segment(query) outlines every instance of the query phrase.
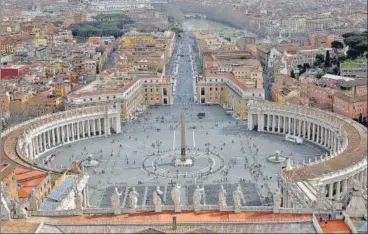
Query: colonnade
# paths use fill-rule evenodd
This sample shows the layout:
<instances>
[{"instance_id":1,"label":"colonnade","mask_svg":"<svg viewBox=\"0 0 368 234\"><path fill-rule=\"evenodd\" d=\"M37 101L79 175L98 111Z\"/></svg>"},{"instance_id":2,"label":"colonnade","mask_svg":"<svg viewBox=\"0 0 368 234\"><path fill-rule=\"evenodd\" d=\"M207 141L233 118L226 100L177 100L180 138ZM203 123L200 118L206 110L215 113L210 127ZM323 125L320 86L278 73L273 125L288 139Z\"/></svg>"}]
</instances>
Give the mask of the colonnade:
<instances>
[{"instance_id":1,"label":"colonnade","mask_svg":"<svg viewBox=\"0 0 368 234\"><path fill-rule=\"evenodd\" d=\"M330 199L335 199L339 200L342 194L346 193L353 185L355 180L359 182L363 188L365 188L367 184L367 168L365 168L365 169L351 176L347 177L344 178L344 179L332 182L325 185L326 196Z\"/></svg>"},{"instance_id":2,"label":"colonnade","mask_svg":"<svg viewBox=\"0 0 368 234\"><path fill-rule=\"evenodd\" d=\"M343 194L349 191L354 184L355 180L359 182L365 190L367 186L367 161L365 157L366 146L367 131L358 124L345 117L336 114L301 106L289 105L283 105L266 102L249 101L247 106L248 118L248 129L251 130L296 136L321 146L328 150L332 157L322 158L310 164L304 164L303 166L292 168L285 172L287 176L284 178L292 184L302 181L307 177L311 183L317 187L324 186L326 198L339 200ZM293 205L292 197L288 198L288 194L285 190L285 203L289 207ZM298 189L310 194L308 186L302 186ZM355 145L353 149L349 145L354 143ZM316 166L321 163L326 165ZM354 157L354 163L352 163L352 157ZM350 147L348 151L346 149Z\"/></svg>"},{"instance_id":3,"label":"colonnade","mask_svg":"<svg viewBox=\"0 0 368 234\"><path fill-rule=\"evenodd\" d=\"M302 138L313 142L327 149L332 153L339 152L347 143L346 141L335 127L326 123L317 122L311 118L307 118L301 117L297 115L293 116L287 116L279 114L260 113L258 114L253 114L248 116L248 129L252 130L256 127L258 131L262 131L283 134L288 134Z\"/></svg>"},{"instance_id":4,"label":"colonnade","mask_svg":"<svg viewBox=\"0 0 368 234\"><path fill-rule=\"evenodd\" d=\"M42 154L58 146L93 137L106 136L110 135L113 133L120 133L121 131L120 109L115 113L101 112L91 116L82 115L76 116L73 118L63 121L63 119L55 119L49 123L29 130L18 143L21 150L22 155L30 160L36 159L38 157ZM75 111L73 110L68 112Z\"/></svg>"}]
</instances>

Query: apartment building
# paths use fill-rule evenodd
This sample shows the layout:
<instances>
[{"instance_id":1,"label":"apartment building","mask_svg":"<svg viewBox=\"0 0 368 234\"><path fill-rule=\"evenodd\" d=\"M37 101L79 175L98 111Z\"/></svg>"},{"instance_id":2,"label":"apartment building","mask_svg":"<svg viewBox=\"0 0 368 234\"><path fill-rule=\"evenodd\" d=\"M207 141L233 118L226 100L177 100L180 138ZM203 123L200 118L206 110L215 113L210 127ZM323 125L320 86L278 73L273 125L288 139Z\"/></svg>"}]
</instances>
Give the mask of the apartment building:
<instances>
[{"instance_id":1,"label":"apartment building","mask_svg":"<svg viewBox=\"0 0 368 234\"><path fill-rule=\"evenodd\" d=\"M272 84L271 91L271 95L273 102L279 103L281 104L290 103L291 100L295 98L299 98L300 94L299 83L301 83L297 80L288 76L289 75L276 74L275 77L274 81Z\"/></svg>"},{"instance_id":2,"label":"apartment building","mask_svg":"<svg viewBox=\"0 0 368 234\"><path fill-rule=\"evenodd\" d=\"M340 68L340 74L341 76L357 78L368 78L367 65L368 60L365 58L359 58L359 59L347 61L343 63L341 63Z\"/></svg>"},{"instance_id":3,"label":"apartment building","mask_svg":"<svg viewBox=\"0 0 368 234\"><path fill-rule=\"evenodd\" d=\"M298 68L298 64L302 66L306 63L311 65L315 62L316 58L316 55L319 54L325 55L326 51L330 51L331 55L334 51L330 48L320 48L320 49L300 50L299 51L295 53L291 53L286 50L284 52L284 56L282 57L282 61L284 61L287 74L290 74L291 70L295 70Z\"/></svg>"},{"instance_id":4,"label":"apartment building","mask_svg":"<svg viewBox=\"0 0 368 234\"><path fill-rule=\"evenodd\" d=\"M137 115L137 114L143 110L145 105L165 105L173 103L172 84L167 77L151 73L145 74L130 74L126 77L104 78L104 80L97 80L77 91L70 93L67 97L65 103L66 109L70 109L78 107L112 103L120 103L122 110L122 120L127 120L134 119Z\"/></svg>"},{"instance_id":5,"label":"apartment building","mask_svg":"<svg viewBox=\"0 0 368 234\"><path fill-rule=\"evenodd\" d=\"M354 119L358 119L360 115L363 117L367 117L367 84L366 79L355 79L357 80L344 81L340 84L340 88L341 92L335 93L333 99L333 111L339 114L344 115L350 118Z\"/></svg>"},{"instance_id":6,"label":"apartment building","mask_svg":"<svg viewBox=\"0 0 368 234\"><path fill-rule=\"evenodd\" d=\"M246 105L248 100L252 100L257 99L264 100L264 90L262 89L247 88L245 85L235 78L233 74L229 73L215 74L217 73L205 73L205 76L201 77L198 77L196 84L197 102L200 104L219 104L225 109L237 115L241 118L247 118Z\"/></svg>"}]
</instances>

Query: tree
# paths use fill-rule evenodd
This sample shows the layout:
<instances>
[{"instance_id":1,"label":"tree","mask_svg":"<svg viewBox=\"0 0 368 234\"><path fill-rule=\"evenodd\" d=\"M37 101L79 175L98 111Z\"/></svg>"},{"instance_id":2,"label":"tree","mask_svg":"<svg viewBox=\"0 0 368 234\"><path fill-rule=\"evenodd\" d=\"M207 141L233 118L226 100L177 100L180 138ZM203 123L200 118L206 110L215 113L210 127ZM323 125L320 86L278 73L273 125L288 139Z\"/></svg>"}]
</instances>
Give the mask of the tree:
<instances>
[{"instance_id":1,"label":"tree","mask_svg":"<svg viewBox=\"0 0 368 234\"><path fill-rule=\"evenodd\" d=\"M332 71L332 72L334 75L338 75L339 73L339 68L336 66L335 66Z\"/></svg>"},{"instance_id":2,"label":"tree","mask_svg":"<svg viewBox=\"0 0 368 234\"><path fill-rule=\"evenodd\" d=\"M334 41L331 42L331 48L334 49L335 53L339 50L344 48L344 46L342 42L334 40Z\"/></svg>"},{"instance_id":3,"label":"tree","mask_svg":"<svg viewBox=\"0 0 368 234\"><path fill-rule=\"evenodd\" d=\"M348 58L353 60L357 58L359 56L359 52L357 50L353 49L349 49L347 52L347 56Z\"/></svg>"},{"instance_id":4,"label":"tree","mask_svg":"<svg viewBox=\"0 0 368 234\"><path fill-rule=\"evenodd\" d=\"M341 63L347 60L349 58L345 55L340 55L337 59L339 63Z\"/></svg>"},{"instance_id":5,"label":"tree","mask_svg":"<svg viewBox=\"0 0 368 234\"><path fill-rule=\"evenodd\" d=\"M331 61L330 57L330 54L328 50L326 52L325 67L330 67L331 64L330 59Z\"/></svg>"},{"instance_id":6,"label":"tree","mask_svg":"<svg viewBox=\"0 0 368 234\"><path fill-rule=\"evenodd\" d=\"M347 33L343 34L344 41L345 45L348 45L350 49L354 49L359 55L363 55L364 53L368 52L368 34L365 32L360 33L358 32L350 32L352 33ZM353 52L353 53L355 57L355 52Z\"/></svg>"},{"instance_id":7,"label":"tree","mask_svg":"<svg viewBox=\"0 0 368 234\"><path fill-rule=\"evenodd\" d=\"M311 68L309 64L310 63L304 63L303 66L304 70L310 69Z\"/></svg>"},{"instance_id":8,"label":"tree","mask_svg":"<svg viewBox=\"0 0 368 234\"><path fill-rule=\"evenodd\" d=\"M323 73L320 73L320 72L316 74L316 78L319 79L323 76Z\"/></svg>"},{"instance_id":9,"label":"tree","mask_svg":"<svg viewBox=\"0 0 368 234\"><path fill-rule=\"evenodd\" d=\"M316 60L319 60L321 63L325 61L323 54L317 54L316 56Z\"/></svg>"}]
</instances>

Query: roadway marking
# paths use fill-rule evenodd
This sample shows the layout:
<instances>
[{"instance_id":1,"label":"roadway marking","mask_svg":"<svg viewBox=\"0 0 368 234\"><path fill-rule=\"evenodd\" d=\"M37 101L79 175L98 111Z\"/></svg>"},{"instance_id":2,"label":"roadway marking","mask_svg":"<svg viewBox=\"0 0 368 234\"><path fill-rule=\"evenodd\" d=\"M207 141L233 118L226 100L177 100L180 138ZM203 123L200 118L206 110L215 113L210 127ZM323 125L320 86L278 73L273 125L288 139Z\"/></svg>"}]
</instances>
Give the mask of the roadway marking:
<instances>
[{"instance_id":1,"label":"roadway marking","mask_svg":"<svg viewBox=\"0 0 368 234\"><path fill-rule=\"evenodd\" d=\"M195 148L195 134L193 130L193 148Z\"/></svg>"},{"instance_id":2,"label":"roadway marking","mask_svg":"<svg viewBox=\"0 0 368 234\"><path fill-rule=\"evenodd\" d=\"M173 131L173 150L175 150L175 144L176 136L175 138L176 134L175 133L177 132Z\"/></svg>"}]
</instances>

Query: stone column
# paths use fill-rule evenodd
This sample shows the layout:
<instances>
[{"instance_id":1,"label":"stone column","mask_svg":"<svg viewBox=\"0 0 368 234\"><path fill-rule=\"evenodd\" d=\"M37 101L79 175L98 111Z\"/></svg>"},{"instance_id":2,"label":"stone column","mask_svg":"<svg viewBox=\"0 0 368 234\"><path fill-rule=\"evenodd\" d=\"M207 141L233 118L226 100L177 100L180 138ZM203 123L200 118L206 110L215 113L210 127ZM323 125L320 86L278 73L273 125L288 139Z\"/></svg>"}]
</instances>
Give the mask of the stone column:
<instances>
[{"instance_id":1,"label":"stone column","mask_svg":"<svg viewBox=\"0 0 368 234\"><path fill-rule=\"evenodd\" d=\"M275 132L276 124L276 116L274 113L272 121L272 132Z\"/></svg>"},{"instance_id":2,"label":"stone column","mask_svg":"<svg viewBox=\"0 0 368 234\"><path fill-rule=\"evenodd\" d=\"M39 151L38 138L38 136L35 136L33 140L35 144L34 151L35 149L35 155L38 155Z\"/></svg>"},{"instance_id":3,"label":"stone column","mask_svg":"<svg viewBox=\"0 0 368 234\"><path fill-rule=\"evenodd\" d=\"M281 118L282 118L279 114L278 116L278 133L281 133Z\"/></svg>"},{"instance_id":4,"label":"stone column","mask_svg":"<svg viewBox=\"0 0 368 234\"><path fill-rule=\"evenodd\" d=\"M302 120L298 119L298 136L301 137L302 129Z\"/></svg>"},{"instance_id":5,"label":"stone column","mask_svg":"<svg viewBox=\"0 0 368 234\"><path fill-rule=\"evenodd\" d=\"M347 179L344 179L342 182L342 191L344 194L347 190Z\"/></svg>"},{"instance_id":6,"label":"stone column","mask_svg":"<svg viewBox=\"0 0 368 234\"><path fill-rule=\"evenodd\" d=\"M297 124L296 118L293 118L293 135L296 136L297 132L297 125L296 122Z\"/></svg>"},{"instance_id":7,"label":"stone column","mask_svg":"<svg viewBox=\"0 0 368 234\"><path fill-rule=\"evenodd\" d=\"M62 139L62 143L66 142L65 139L66 136L64 126L66 125L62 126L61 127Z\"/></svg>"},{"instance_id":8,"label":"stone column","mask_svg":"<svg viewBox=\"0 0 368 234\"><path fill-rule=\"evenodd\" d=\"M111 135L111 118L109 117L107 118L108 122L107 120L108 126L108 130L107 128L108 134L109 135Z\"/></svg>"},{"instance_id":9,"label":"stone column","mask_svg":"<svg viewBox=\"0 0 368 234\"><path fill-rule=\"evenodd\" d=\"M55 135L56 129L54 129L56 128L52 129L52 138L53 146L57 145L56 144L56 139Z\"/></svg>"},{"instance_id":10,"label":"stone column","mask_svg":"<svg viewBox=\"0 0 368 234\"><path fill-rule=\"evenodd\" d=\"M309 139L307 137L307 122L305 119L303 122L304 126L303 124L303 136L305 139Z\"/></svg>"},{"instance_id":11,"label":"stone column","mask_svg":"<svg viewBox=\"0 0 368 234\"><path fill-rule=\"evenodd\" d=\"M46 136L44 131L42 134L41 132L42 144L42 151L43 153L46 149Z\"/></svg>"},{"instance_id":12,"label":"stone column","mask_svg":"<svg viewBox=\"0 0 368 234\"><path fill-rule=\"evenodd\" d=\"M253 120L252 113L249 113L248 118L248 130L253 130ZM100 133L101 135L101 132Z\"/></svg>"},{"instance_id":13,"label":"stone column","mask_svg":"<svg viewBox=\"0 0 368 234\"><path fill-rule=\"evenodd\" d=\"M363 181L364 183L363 178L363 172L362 170L359 174L359 178L358 176L360 184L363 186Z\"/></svg>"},{"instance_id":14,"label":"stone column","mask_svg":"<svg viewBox=\"0 0 368 234\"><path fill-rule=\"evenodd\" d=\"M85 122L83 119L82 124L82 138L85 138L86 133L85 130Z\"/></svg>"},{"instance_id":15,"label":"stone column","mask_svg":"<svg viewBox=\"0 0 368 234\"><path fill-rule=\"evenodd\" d=\"M67 124L65 125L66 129L66 140L67 138L66 142L69 142L70 140L70 131L69 124Z\"/></svg>"},{"instance_id":16,"label":"stone column","mask_svg":"<svg viewBox=\"0 0 368 234\"><path fill-rule=\"evenodd\" d=\"M56 130L56 144L59 144L60 142L60 127L57 127Z\"/></svg>"},{"instance_id":17,"label":"stone column","mask_svg":"<svg viewBox=\"0 0 368 234\"><path fill-rule=\"evenodd\" d=\"M270 114L267 114L267 126L266 124L267 131L270 131L271 121Z\"/></svg>"},{"instance_id":18,"label":"stone column","mask_svg":"<svg viewBox=\"0 0 368 234\"><path fill-rule=\"evenodd\" d=\"M97 126L99 134L100 136L101 134L101 120L99 117L97 120ZM249 123L248 122L248 124L249 124Z\"/></svg>"},{"instance_id":19,"label":"stone column","mask_svg":"<svg viewBox=\"0 0 368 234\"><path fill-rule=\"evenodd\" d=\"M335 195L336 200L340 200L340 193L341 185L341 181L337 181L339 182L336 182L336 197Z\"/></svg>"},{"instance_id":20,"label":"stone column","mask_svg":"<svg viewBox=\"0 0 368 234\"><path fill-rule=\"evenodd\" d=\"M286 116L283 116L283 132L281 133L286 134Z\"/></svg>"},{"instance_id":21,"label":"stone column","mask_svg":"<svg viewBox=\"0 0 368 234\"><path fill-rule=\"evenodd\" d=\"M319 133L320 135L319 129L319 125L316 124L316 141L315 141L318 145L319 143L319 135L320 137Z\"/></svg>"},{"instance_id":22,"label":"stone column","mask_svg":"<svg viewBox=\"0 0 368 234\"><path fill-rule=\"evenodd\" d=\"M117 132L115 133L121 133L121 127L120 116L117 116L116 119Z\"/></svg>"},{"instance_id":23,"label":"stone column","mask_svg":"<svg viewBox=\"0 0 368 234\"><path fill-rule=\"evenodd\" d=\"M36 156L37 155L36 150L36 145L35 138L32 138L31 141L32 141L33 149L33 155Z\"/></svg>"},{"instance_id":24,"label":"stone column","mask_svg":"<svg viewBox=\"0 0 368 234\"><path fill-rule=\"evenodd\" d=\"M80 138L80 127L79 122L78 120L75 124L77 128L77 131L76 140L79 140Z\"/></svg>"},{"instance_id":25,"label":"stone column","mask_svg":"<svg viewBox=\"0 0 368 234\"><path fill-rule=\"evenodd\" d=\"M261 113L258 113L257 116L257 120L258 124L257 131L263 131L263 129L261 127Z\"/></svg>"},{"instance_id":26,"label":"stone column","mask_svg":"<svg viewBox=\"0 0 368 234\"><path fill-rule=\"evenodd\" d=\"M325 134L324 138L325 144L324 144L326 148L328 145L328 130L325 126Z\"/></svg>"},{"instance_id":27,"label":"stone column","mask_svg":"<svg viewBox=\"0 0 368 234\"><path fill-rule=\"evenodd\" d=\"M106 137L108 134L108 130L107 132L108 126L108 118L106 115L103 119L104 123L104 133ZM258 128L259 130L259 127Z\"/></svg>"},{"instance_id":28,"label":"stone column","mask_svg":"<svg viewBox=\"0 0 368 234\"><path fill-rule=\"evenodd\" d=\"M333 197L333 187L334 183L333 182L329 184L329 194L328 192L329 199L332 199Z\"/></svg>"},{"instance_id":29,"label":"stone column","mask_svg":"<svg viewBox=\"0 0 368 234\"><path fill-rule=\"evenodd\" d=\"M333 148L333 134L332 130L329 130L329 149L332 150Z\"/></svg>"},{"instance_id":30,"label":"stone column","mask_svg":"<svg viewBox=\"0 0 368 234\"><path fill-rule=\"evenodd\" d=\"M75 122L71 123L71 136L73 142L75 139L75 134L74 123Z\"/></svg>"},{"instance_id":31,"label":"stone column","mask_svg":"<svg viewBox=\"0 0 368 234\"><path fill-rule=\"evenodd\" d=\"M311 136L311 130L310 132L311 124L308 120L307 125L307 139L310 140Z\"/></svg>"},{"instance_id":32,"label":"stone column","mask_svg":"<svg viewBox=\"0 0 368 234\"><path fill-rule=\"evenodd\" d=\"M96 136L96 126L95 119L92 120L93 128L92 126L93 131L93 135Z\"/></svg>"},{"instance_id":33,"label":"stone column","mask_svg":"<svg viewBox=\"0 0 368 234\"><path fill-rule=\"evenodd\" d=\"M333 139L333 144L332 151L335 152L336 152L336 139L335 134L334 132Z\"/></svg>"},{"instance_id":34,"label":"stone column","mask_svg":"<svg viewBox=\"0 0 368 234\"><path fill-rule=\"evenodd\" d=\"M291 134L291 118L289 115L288 120L288 134Z\"/></svg>"},{"instance_id":35,"label":"stone column","mask_svg":"<svg viewBox=\"0 0 368 234\"><path fill-rule=\"evenodd\" d=\"M87 121L87 132L89 138L91 135L91 126L89 118Z\"/></svg>"},{"instance_id":36,"label":"stone column","mask_svg":"<svg viewBox=\"0 0 368 234\"><path fill-rule=\"evenodd\" d=\"M47 133L48 148L50 149L51 147L51 134L50 136L51 132L49 129L46 133Z\"/></svg>"},{"instance_id":37,"label":"stone column","mask_svg":"<svg viewBox=\"0 0 368 234\"><path fill-rule=\"evenodd\" d=\"M42 132L40 135L40 149L41 151L39 152L43 152L44 150L44 136Z\"/></svg>"}]
</instances>

